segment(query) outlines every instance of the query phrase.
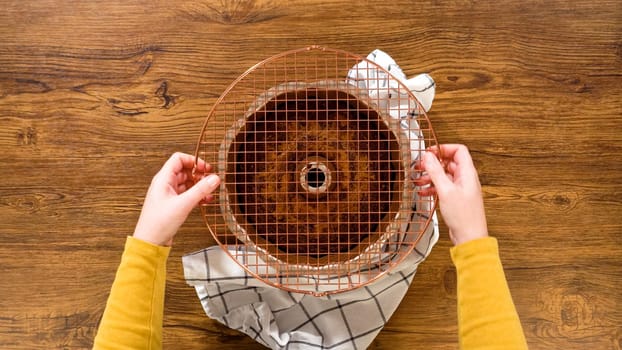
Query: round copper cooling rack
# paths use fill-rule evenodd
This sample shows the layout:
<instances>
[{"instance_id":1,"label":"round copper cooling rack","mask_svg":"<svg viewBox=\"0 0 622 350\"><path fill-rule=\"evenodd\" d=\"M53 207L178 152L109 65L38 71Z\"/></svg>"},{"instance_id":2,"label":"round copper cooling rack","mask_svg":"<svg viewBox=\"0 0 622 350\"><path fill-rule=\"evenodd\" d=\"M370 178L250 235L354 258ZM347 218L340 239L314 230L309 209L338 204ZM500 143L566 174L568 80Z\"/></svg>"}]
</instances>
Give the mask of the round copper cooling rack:
<instances>
[{"instance_id":1,"label":"round copper cooling rack","mask_svg":"<svg viewBox=\"0 0 622 350\"><path fill-rule=\"evenodd\" d=\"M207 116L196 150L196 156L210 163L223 181L212 202L201 205L201 211L208 229L220 246L252 276L270 285L286 290L320 296L358 288L378 278L399 264L412 250L430 224L436 201L435 197L420 197L412 180L420 175L414 164L428 146L438 145L425 110L404 83L370 60L344 51L312 46L275 55L255 65L239 77L224 91ZM195 172L196 180L205 175Z\"/></svg>"}]
</instances>

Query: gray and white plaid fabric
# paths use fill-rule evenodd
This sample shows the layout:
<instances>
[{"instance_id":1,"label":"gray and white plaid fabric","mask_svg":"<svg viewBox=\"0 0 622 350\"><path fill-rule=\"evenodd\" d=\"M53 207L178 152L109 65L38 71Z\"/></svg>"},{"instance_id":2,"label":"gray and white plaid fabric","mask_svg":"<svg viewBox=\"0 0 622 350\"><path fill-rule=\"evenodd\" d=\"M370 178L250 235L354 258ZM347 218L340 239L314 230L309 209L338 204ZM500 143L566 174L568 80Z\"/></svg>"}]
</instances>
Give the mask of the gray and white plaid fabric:
<instances>
[{"instance_id":1,"label":"gray and white plaid fabric","mask_svg":"<svg viewBox=\"0 0 622 350\"><path fill-rule=\"evenodd\" d=\"M320 297L284 291L267 285L251 276L225 252L217 245L183 256L183 263L186 282L195 288L202 305L207 315L229 327L245 333L260 343L273 349L364 349L368 347L397 308L413 280L417 267L427 256L438 239L438 221L435 214L432 222L415 248L398 266L371 284L346 292ZM367 58L390 71L393 76L406 84L427 111L430 107L434 96L434 82L426 73L408 80L392 58L381 50L375 50ZM348 80L372 81L381 85L383 72L368 68L368 62L360 62L358 70L356 65L348 74ZM356 78L362 72L378 75L373 80ZM400 110L387 101L387 107L394 118L402 117L391 112ZM245 254L232 254L232 256L242 256Z\"/></svg>"}]
</instances>

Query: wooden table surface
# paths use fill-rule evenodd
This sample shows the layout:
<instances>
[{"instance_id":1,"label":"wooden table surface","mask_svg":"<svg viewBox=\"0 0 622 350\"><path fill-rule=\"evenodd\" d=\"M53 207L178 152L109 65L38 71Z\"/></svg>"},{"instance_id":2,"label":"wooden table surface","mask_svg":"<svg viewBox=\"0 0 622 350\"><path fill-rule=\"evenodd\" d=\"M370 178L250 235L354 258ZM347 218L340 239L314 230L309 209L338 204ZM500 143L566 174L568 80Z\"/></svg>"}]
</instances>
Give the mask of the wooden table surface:
<instances>
[{"instance_id":1,"label":"wooden table surface","mask_svg":"<svg viewBox=\"0 0 622 350\"><path fill-rule=\"evenodd\" d=\"M409 76L428 71L437 81L437 94L430 117L441 142L468 144L480 173L491 234L498 237L508 280L531 349L622 349L622 2L617 0L581 1L328 1L37 1L1 1L0 24L0 315L0 349L65 348L90 348L127 235L132 233L149 180L173 151L193 152L205 115L227 85L255 62L284 50L318 44L364 55L377 47L391 54ZM448 255L450 243L443 225L441 240L421 268L399 309L373 343L371 349L456 349L457 343L455 270ZM261 348L248 337L206 318L192 289L184 283L180 258L183 254L213 244L196 210L180 231L168 263L164 332L165 348L184 349Z\"/></svg>"}]
</instances>

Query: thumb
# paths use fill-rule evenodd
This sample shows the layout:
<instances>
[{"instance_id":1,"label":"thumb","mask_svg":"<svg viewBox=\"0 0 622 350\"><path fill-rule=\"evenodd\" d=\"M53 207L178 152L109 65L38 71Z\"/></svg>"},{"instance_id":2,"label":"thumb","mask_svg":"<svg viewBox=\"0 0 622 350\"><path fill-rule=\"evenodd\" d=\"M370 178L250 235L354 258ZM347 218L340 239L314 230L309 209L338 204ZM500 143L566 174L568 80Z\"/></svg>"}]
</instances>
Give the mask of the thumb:
<instances>
[{"instance_id":1,"label":"thumb","mask_svg":"<svg viewBox=\"0 0 622 350\"><path fill-rule=\"evenodd\" d=\"M430 152L426 152L423 157L425 169L432 181L437 190L437 192L452 185L452 183L445 173L445 171L435 155Z\"/></svg>"},{"instance_id":2,"label":"thumb","mask_svg":"<svg viewBox=\"0 0 622 350\"><path fill-rule=\"evenodd\" d=\"M193 186L183 193L179 195L182 205L188 209L188 211L192 210L200 201L204 199L210 194L216 190L220 184L221 180L217 175L212 174L202 179Z\"/></svg>"}]
</instances>

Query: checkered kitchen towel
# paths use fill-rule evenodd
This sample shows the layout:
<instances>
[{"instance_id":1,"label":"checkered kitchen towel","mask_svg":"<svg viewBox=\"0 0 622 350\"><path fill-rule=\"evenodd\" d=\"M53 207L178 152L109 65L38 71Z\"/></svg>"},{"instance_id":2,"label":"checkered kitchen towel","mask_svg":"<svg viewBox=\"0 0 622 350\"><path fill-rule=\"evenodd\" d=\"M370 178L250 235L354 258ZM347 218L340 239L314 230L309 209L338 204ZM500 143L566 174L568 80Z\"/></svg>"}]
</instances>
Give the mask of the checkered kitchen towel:
<instances>
[{"instance_id":1,"label":"checkered kitchen towel","mask_svg":"<svg viewBox=\"0 0 622 350\"><path fill-rule=\"evenodd\" d=\"M401 264L376 281L366 286L342 293L320 297L284 291L267 285L249 275L218 246L211 247L183 256L183 264L187 283L194 286L207 315L231 328L245 333L260 343L273 349L364 349L368 347L394 312L410 286L418 266L427 256L438 239L438 222L435 214L433 220L412 253L403 260ZM434 82L426 73L408 80L392 58L380 50L376 50L367 57L391 72L393 76L406 84L414 93L427 111L430 107L434 96ZM355 84L359 82L386 84L394 83L384 72L369 68L368 63L363 61L351 69L348 75L348 81ZM387 99L387 107L394 118L403 117L394 113L405 108L394 108L391 101ZM375 74L379 79L360 79L360 74ZM376 86L366 86L373 90ZM233 252L233 256L242 256Z\"/></svg>"}]
</instances>

